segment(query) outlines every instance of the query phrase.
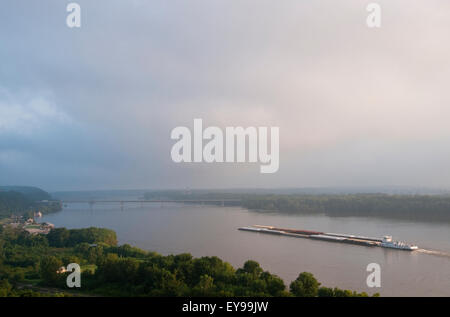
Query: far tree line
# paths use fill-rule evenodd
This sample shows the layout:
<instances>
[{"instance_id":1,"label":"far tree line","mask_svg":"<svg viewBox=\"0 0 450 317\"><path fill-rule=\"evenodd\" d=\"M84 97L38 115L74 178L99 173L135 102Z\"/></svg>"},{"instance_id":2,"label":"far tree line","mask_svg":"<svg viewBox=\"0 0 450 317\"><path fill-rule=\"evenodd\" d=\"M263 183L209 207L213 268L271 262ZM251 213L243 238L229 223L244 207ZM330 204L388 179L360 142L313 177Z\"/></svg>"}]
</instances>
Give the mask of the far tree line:
<instances>
[{"instance_id":1,"label":"far tree line","mask_svg":"<svg viewBox=\"0 0 450 317\"><path fill-rule=\"evenodd\" d=\"M230 199L239 200L239 202L234 201L229 203L225 202L226 205L239 205L250 210L268 212L275 212L295 214L323 214L329 216L347 217L346 216L356 217L360 216L365 217L393 218L397 219L417 221L450 221L450 195L404 195L382 194L253 194L234 192L221 192L217 191L211 192L198 190L194 191L172 191L155 191L145 194L146 199L165 198L184 200L182 199Z\"/></svg>"},{"instance_id":2,"label":"far tree line","mask_svg":"<svg viewBox=\"0 0 450 317\"><path fill-rule=\"evenodd\" d=\"M28 190L22 190L22 187L12 188L13 189L2 190L0 187L0 219L15 216L32 217L35 212L39 211L44 214L61 210L63 205L58 201L51 201L51 196L47 193L38 189L23 187Z\"/></svg>"}]
</instances>

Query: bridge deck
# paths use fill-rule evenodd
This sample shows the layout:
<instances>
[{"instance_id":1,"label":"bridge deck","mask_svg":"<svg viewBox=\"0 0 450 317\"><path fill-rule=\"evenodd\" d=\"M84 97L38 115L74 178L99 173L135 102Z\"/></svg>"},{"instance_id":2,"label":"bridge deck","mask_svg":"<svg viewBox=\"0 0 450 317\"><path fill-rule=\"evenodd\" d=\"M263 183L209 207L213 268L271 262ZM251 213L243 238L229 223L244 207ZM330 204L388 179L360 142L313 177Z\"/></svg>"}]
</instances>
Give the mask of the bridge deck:
<instances>
[{"instance_id":1,"label":"bridge deck","mask_svg":"<svg viewBox=\"0 0 450 317\"><path fill-rule=\"evenodd\" d=\"M216 199L194 200L168 200L164 199L162 200L65 200L61 202L64 203L163 203L165 202L170 203L168 202L177 203L200 203L215 202L219 203L226 202L238 202L236 203L242 202L242 200L236 199Z\"/></svg>"}]
</instances>

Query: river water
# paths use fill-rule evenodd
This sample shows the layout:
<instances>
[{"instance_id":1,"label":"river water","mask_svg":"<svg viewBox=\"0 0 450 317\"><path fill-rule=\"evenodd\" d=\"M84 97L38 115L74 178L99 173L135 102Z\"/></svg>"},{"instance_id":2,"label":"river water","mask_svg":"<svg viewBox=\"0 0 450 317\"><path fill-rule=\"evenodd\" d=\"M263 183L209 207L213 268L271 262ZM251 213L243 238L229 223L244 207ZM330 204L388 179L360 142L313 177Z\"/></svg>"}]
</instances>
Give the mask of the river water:
<instances>
[{"instance_id":1,"label":"river water","mask_svg":"<svg viewBox=\"0 0 450 317\"><path fill-rule=\"evenodd\" d=\"M354 217L302 216L252 211L237 207L229 207L171 204L126 204L123 211L119 204L99 203L90 208L88 204L72 203L57 213L44 216L41 220L52 223L58 227L81 228L93 226L116 230L120 244L127 243L140 248L158 252L165 255L190 252L195 257L216 255L238 268L248 259L256 260L266 270L283 278L287 285L303 271L312 272L325 287L336 287L372 293L378 292L383 296L450 296L450 223L405 222L397 220ZM393 235L394 239L416 244L423 250L411 252L373 247L369 247L239 231L238 227L254 224L380 237L387 234ZM369 288L365 282L369 274L366 270L368 263L378 263L381 267L381 288Z\"/></svg>"}]
</instances>

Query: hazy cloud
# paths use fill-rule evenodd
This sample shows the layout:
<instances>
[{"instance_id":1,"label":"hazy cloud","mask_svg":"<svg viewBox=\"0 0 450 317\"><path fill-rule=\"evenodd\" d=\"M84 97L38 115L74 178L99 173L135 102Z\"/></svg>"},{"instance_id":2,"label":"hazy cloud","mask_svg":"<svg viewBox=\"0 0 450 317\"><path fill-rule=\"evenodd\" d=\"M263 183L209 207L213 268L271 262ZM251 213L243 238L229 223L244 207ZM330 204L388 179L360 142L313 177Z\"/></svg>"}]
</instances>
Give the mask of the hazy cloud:
<instances>
[{"instance_id":1,"label":"hazy cloud","mask_svg":"<svg viewBox=\"0 0 450 317\"><path fill-rule=\"evenodd\" d=\"M365 27L366 4L358 0L339 2L330 0L304 1L243 0L141 1L78 1L82 9L82 29L70 29L65 26L65 2L54 0L43 1L7 0L0 5L0 183L32 183L51 189L79 188L174 187L204 187L374 185L450 186L448 174L450 127L447 122L450 115L448 81L450 76L449 11L450 3L441 0L421 1L378 1L382 7L382 28L375 30ZM204 125L225 126L280 126L280 171L273 175L259 175L257 165L175 165L170 158L170 130L179 125L192 126L193 118L203 118Z\"/></svg>"}]
</instances>

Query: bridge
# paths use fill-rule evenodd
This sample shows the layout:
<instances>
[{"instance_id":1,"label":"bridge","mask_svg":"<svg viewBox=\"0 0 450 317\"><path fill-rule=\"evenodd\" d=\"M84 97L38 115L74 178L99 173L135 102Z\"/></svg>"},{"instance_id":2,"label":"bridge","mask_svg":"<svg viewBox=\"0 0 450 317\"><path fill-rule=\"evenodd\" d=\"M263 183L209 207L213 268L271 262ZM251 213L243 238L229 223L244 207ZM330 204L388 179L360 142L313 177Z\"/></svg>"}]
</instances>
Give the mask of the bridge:
<instances>
[{"instance_id":1,"label":"bridge","mask_svg":"<svg viewBox=\"0 0 450 317\"><path fill-rule=\"evenodd\" d=\"M118 203L122 206L127 203L140 203L141 205L145 203L161 203L159 204L168 203L172 203L195 204L217 204L225 207L225 203L235 203L239 204L243 201L240 199L185 199L181 200L177 199L176 200L168 199L155 199L153 200L66 200L62 201L63 204L76 203L86 203L92 206L98 203Z\"/></svg>"}]
</instances>

